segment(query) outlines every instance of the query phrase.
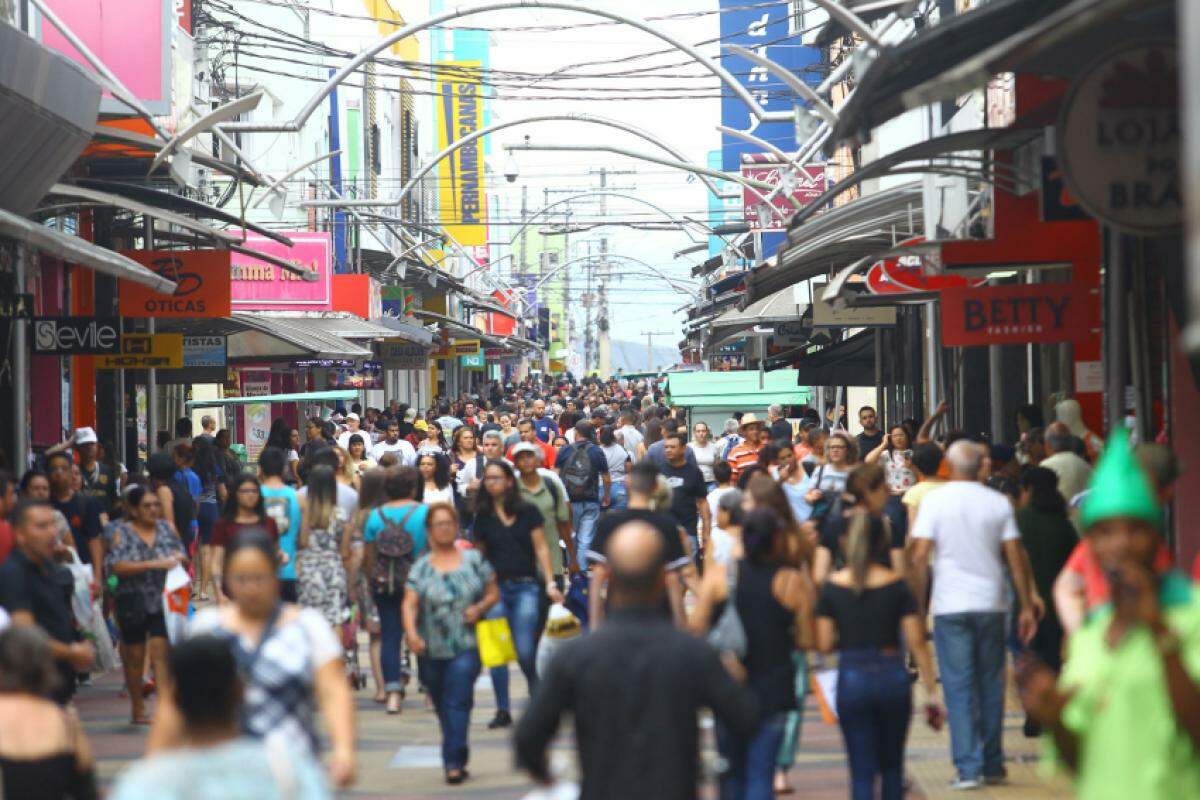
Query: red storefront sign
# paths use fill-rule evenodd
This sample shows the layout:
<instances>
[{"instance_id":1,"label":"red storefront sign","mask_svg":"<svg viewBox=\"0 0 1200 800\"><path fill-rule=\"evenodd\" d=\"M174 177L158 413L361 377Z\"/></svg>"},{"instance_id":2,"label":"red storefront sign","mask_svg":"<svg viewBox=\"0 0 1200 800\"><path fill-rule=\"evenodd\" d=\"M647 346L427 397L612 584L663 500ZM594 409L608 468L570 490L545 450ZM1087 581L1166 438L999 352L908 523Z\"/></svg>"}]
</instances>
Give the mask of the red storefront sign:
<instances>
[{"instance_id":1,"label":"red storefront sign","mask_svg":"<svg viewBox=\"0 0 1200 800\"><path fill-rule=\"evenodd\" d=\"M974 288L948 288L941 291L942 313L942 342L944 346L959 346L1046 343L1084 340L1090 337L1092 324L1088 291L1076 285L1064 284L1027 284Z\"/></svg>"},{"instance_id":2,"label":"red storefront sign","mask_svg":"<svg viewBox=\"0 0 1200 800\"><path fill-rule=\"evenodd\" d=\"M121 316L139 318L218 318L231 316L231 252L222 250L178 250L166 251L122 250L121 254L147 267L157 274L176 282L177 287L172 295L158 293L152 289L126 280L119 280L119 308Z\"/></svg>"}]
</instances>

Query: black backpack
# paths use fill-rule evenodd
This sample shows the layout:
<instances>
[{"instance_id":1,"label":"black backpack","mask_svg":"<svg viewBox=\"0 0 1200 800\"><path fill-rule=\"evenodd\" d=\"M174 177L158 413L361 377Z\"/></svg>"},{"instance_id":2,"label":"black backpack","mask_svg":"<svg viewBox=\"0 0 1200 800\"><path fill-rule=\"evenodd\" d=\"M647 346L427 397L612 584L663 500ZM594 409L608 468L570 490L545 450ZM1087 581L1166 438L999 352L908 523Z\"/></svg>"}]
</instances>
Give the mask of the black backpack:
<instances>
[{"instance_id":1,"label":"black backpack","mask_svg":"<svg viewBox=\"0 0 1200 800\"><path fill-rule=\"evenodd\" d=\"M576 443L570 447L565 460L559 467L561 477L571 500L576 501L582 501L588 498L593 492L596 471L589 454L586 443Z\"/></svg>"}]
</instances>

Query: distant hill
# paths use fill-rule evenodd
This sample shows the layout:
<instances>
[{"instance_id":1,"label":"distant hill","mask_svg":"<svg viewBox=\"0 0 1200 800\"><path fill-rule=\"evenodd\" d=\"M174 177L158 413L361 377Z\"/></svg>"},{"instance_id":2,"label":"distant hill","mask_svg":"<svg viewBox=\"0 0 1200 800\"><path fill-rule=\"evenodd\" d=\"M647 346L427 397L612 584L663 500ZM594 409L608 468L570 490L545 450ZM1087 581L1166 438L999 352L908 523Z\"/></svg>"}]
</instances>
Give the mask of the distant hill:
<instances>
[{"instance_id":1,"label":"distant hill","mask_svg":"<svg viewBox=\"0 0 1200 800\"><path fill-rule=\"evenodd\" d=\"M647 348L645 342L615 340L611 340L611 359L614 372L620 370L627 373L647 372ZM673 346L656 345L651 348L653 370L676 364L680 359L680 353L677 347ZM664 338L657 338L661 342Z\"/></svg>"}]
</instances>

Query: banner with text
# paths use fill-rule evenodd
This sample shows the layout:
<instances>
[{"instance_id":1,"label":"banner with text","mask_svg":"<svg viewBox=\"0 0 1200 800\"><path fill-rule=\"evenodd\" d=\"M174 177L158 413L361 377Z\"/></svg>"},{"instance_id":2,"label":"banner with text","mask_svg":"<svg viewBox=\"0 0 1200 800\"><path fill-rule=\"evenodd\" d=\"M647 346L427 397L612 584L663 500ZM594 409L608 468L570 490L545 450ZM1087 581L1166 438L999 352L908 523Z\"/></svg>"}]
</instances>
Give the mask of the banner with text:
<instances>
[{"instance_id":1,"label":"banner with text","mask_svg":"<svg viewBox=\"0 0 1200 800\"><path fill-rule=\"evenodd\" d=\"M487 218L484 149L482 140L476 140L453 152L439 165L440 222L449 234L463 247L484 246L487 241ZM477 61L451 61L437 63L440 79L437 85L438 121L438 145L439 151L481 128L483 119L481 83L481 63Z\"/></svg>"},{"instance_id":2,"label":"banner with text","mask_svg":"<svg viewBox=\"0 0 1200 800\"><path fill-rule=\"evenodd\" d=\"M1090 336L1093 323L1087 290L1072 284L1016 284L979 288L958 287L941 290L943 346L1002 345L1006 344L1051 343L1081 340Z\"/></svg>"}]
</instances>

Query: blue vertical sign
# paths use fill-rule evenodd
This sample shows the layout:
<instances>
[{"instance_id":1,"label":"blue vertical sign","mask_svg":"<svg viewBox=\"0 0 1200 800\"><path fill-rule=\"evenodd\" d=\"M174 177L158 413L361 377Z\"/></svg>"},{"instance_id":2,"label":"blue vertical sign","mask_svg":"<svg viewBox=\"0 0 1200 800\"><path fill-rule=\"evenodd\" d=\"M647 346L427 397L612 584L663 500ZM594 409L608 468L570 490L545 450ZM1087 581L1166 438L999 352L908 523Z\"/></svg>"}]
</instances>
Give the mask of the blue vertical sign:
<instances>
[{"instance_id":1,"label":"blue vertical sign","mask_svg":"<svg viewBox=\"0 0 1200 800\"><path fill-rule=\"evenodd\" d=\"M336 273L350 272L347 242L346 212L335 208L332 213L333 227L333 247L334 269ZM335 85L329 96L329 117L328 124L330 141L329 141L330 152L340 150L340 119L338 97L338 89ZM330 183L337 194L344 197L342 180L341 155L333 157L330 162ZM335 72L331 67L328 74L332 77Z\"/></svg>"},{"instance_id":2,"label":"blue vertical sign","mask_svg":"<svg viewBox=\"0 0 1200 800\"><path fill-rule=\"evenodd\" d=\"M753 50L786 68L815 85L820 79L811 68L820 62L820 50L803 45L801 34L793 29L791 3L781 2L768 5L751 4L741 0L720 0L720 33L724 44L735 44ZM746 86L763 109L770 111L791 111L794 105L791 94L779 80L759 66L724 50L721 65ZM761 123L740 99L725 89L721 104L722 125L752 134L787 152L794 152L797 147L792 122ZM722 170L739 173L742 155L762 152L758 148L740 139L722 134ZM762 252L755 255L760 260L773 254L784 238L784 233L763 233Z\"/></svg>"}]
</instances>

